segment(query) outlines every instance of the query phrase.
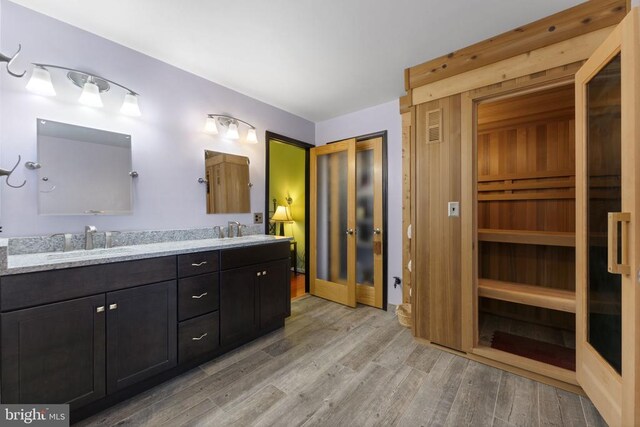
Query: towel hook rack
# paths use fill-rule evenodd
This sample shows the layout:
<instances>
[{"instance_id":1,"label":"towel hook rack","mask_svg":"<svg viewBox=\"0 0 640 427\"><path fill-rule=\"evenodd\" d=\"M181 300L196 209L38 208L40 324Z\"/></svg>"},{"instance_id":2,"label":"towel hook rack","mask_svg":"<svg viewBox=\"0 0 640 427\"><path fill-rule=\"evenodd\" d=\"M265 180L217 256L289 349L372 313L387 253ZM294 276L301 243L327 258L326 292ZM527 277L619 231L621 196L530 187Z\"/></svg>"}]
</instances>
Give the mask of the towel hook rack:
<instances>
[{"instance_id":1,"label":"towel hook rack","mask_svg":"<svg viewBox=\"0 0 640 427\"><path fill-rule=\"evenodd\" d=\"M18 56L21 50L21 44L19 44L18 49L15 54L9 57L1 53L0 54L0 62L6 62L6 69L9 74L14 77L19 78L23 77L25 75L26 71L26 70L19 74L12 72L10 68L14 61Z\"/></svg>"},{"instance_id":2,"label":"towel hook rack","mask_svg":"<svg viewBox=\"0 0 640 427\"><path fill-rule=\"evenodd\" d=\"M4 169L0 168L0 178L1 176L5 176L7 177L6 182L7 185L12 188L19 188L23 187L26 183L26 179L21 185L12 185L9 181L9 179L12 174L16 169L21 162L21 157L22 156L18 155L18 160L11 170Z\"/></svg>"}]
</instances>

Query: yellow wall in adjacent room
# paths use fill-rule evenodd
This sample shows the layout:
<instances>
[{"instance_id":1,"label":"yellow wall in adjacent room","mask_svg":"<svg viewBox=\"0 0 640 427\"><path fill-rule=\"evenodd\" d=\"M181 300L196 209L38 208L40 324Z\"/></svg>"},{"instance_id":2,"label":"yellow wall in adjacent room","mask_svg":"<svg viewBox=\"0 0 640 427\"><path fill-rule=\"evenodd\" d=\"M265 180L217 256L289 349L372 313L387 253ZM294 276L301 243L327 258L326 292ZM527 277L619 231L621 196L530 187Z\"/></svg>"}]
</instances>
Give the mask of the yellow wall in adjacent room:
<instances>
[{"instance_id":1,"label":"yellow wall in adjacent room","mask_svg":"<svg viewBox=\"0 0 640 427\"><path fill-rule=\"evenodd\" d=\"M284 229L286 236L293 236L297 242L298 270L306 270L304 263L305 233L305 203L306 199L305 188L305 149L273 140L271 139L269 155L269 208L272 209L272 199L277 199L277 205L288 206L286 200L288 194L293 200L291 207L291 215L295 222L291 224L285 224ZM276 227L276 234L279 234L279 223ZM270 211L269 216L274 213Z\"/></svg>"}]
</instances>

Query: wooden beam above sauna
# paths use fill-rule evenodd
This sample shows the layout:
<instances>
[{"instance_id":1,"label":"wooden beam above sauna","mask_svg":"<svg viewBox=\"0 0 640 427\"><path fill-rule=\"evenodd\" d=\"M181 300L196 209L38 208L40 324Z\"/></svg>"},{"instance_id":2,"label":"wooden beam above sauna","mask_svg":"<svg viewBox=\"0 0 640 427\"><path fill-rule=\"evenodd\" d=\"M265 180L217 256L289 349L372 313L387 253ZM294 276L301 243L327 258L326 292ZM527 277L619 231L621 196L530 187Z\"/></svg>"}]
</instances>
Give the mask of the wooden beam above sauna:
<instances>
[{"instance_id":1,"label":"wooden beam above sauna","mask_svg":"<svg viewBox=\"0 0 640 427\"><path fill-rule=\"evenodd\" d=\"M487 65L541 48L610 26L618 24L630 9L629 0L592 0L523 26L443 56L409 68L405 70L405 87L406 91L449 77Z\"/></svg>"}]
</instances>

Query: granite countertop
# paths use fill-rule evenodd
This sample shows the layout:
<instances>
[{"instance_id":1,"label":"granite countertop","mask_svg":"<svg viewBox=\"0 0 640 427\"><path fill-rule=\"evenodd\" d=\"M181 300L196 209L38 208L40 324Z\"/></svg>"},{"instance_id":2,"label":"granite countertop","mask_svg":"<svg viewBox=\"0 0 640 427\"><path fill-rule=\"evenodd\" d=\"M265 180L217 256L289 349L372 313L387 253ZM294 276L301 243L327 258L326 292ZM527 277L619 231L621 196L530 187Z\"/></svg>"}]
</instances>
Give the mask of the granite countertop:
<instances>
[{"instance_id":1,"label":"granite countertop","mask_svg":"<svg viewBox=\"0 0 640 427\"><path fill-rule=\"evenodd\" d=\"M204 239L155 243L115 247L108 249L80 250L65 252L51 252L15 255L8 255L6 265L1 266L0 276L84 266L149 258L198 252L273 243L292 239L288 237L284 237L268 235L252 235L243 237Z\"/></svg>"}]
</instances>

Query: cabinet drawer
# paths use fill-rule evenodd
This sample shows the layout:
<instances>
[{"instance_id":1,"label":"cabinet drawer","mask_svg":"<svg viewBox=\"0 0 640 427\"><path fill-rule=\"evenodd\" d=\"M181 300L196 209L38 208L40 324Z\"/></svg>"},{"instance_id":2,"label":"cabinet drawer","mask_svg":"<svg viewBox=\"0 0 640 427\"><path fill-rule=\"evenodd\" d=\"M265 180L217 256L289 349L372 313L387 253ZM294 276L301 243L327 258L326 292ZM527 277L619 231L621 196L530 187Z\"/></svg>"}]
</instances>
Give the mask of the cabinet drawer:
<instances>
[{"instance_id":1,"label":"cabinet drawer","mask_svg":"<svg viewBox=\"0 0 640 427\"><path fill-rule=\"evenodd\" d=\"M211 251L207 252L203 252L178 255L178 277L185 277L215 272L218 271L219 261L219 255L218 251Z\"/></svg>"},{"instance_id":2,"label":"cabinet drawer","mask_svg":"<svg viewBox=\"0 0 640 427\"><path fill-rule=\"evenodd\" d=\"M290 240L285 240L281 242L244 247L223 250L221 253L221 266L223 270L231 269L246 266L257 264L280 259L288 259L290 256Z\"/></svg>"},{"instance_id":3,"label":"cabinet drawer","mask_svg":"<svg viewBox=\"0 0 640 427\"><path fill-rule=\"evenodd\" d=\"M218 310L219 306L219 282L218 273L212 273L180 279L178 287L178 316L180 321L195 317L203 314Z\"/></svg>"},{"instance_id":4,"label":"cabinet drawer","mask_svg":"<svg viewBox=\"0 0 640 427\"><path fill-rule=\"evenodd\" d=\"M176 279L176 256L171 256L163 257L72 268L5 276L0 279L0 311L7 311L50 303L142 285Z\"/></svg>"},{"instance_id":5,"label":"cabinet drawer","mask_svg":"<svg viewBox=\"0 0 640 427\"><path fill-rule=\"evenodd\" d=\"M181 364L197 358L211 352L215 351L219 346L219 314L218 311L179 323L179 363Z\"/></svg>"}]
</instances>

